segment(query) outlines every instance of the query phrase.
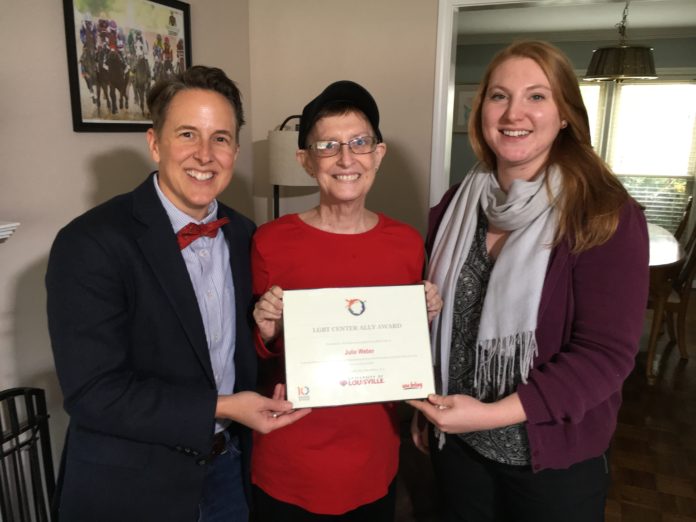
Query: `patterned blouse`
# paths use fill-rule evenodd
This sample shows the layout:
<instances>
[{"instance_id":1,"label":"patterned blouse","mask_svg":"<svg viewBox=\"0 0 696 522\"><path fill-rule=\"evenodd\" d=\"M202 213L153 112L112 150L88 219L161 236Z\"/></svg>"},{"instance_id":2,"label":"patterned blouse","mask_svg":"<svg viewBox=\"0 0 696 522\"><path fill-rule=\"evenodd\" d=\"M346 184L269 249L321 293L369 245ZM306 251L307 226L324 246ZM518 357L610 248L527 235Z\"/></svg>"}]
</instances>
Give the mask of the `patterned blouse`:
<instances>
[{"instance_id":1,"label":"patterned blouse","mask_svg":"<svg viewBox=\"0 0 696 522\"><path fill-rule=\"evenodd\" d=\"M458 278L455 297L452 338L449 367L449 393L476 396L473 388L476 363L475 348L484 300L494 262L489 256L486 249L486 238L488 223L483 210L479 208L478 221L472 245ZM523 423L482 431L458 434L461 439L481 455L497 462L512 465L530 465L530 454L526 430ZM482 391L482 396L475 398L490 403L500 399L490 385ZM513 391L521 379L518 369L514 381ZM515 364L515 368L519 368L519 364Z\"/></svg>"}]
</instances>

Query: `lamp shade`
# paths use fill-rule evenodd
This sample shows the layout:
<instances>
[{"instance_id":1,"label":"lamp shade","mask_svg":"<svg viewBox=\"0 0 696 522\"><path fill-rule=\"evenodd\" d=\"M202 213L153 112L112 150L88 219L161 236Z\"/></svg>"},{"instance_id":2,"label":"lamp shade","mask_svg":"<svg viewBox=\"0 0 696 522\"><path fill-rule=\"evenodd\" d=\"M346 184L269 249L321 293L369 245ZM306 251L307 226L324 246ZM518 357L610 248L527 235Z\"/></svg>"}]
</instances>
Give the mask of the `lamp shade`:
<instances>
[{"instance_id":1,"label":"lamp shade","mask_svg":"<svg viewBox=\"0 0 696 522\"><path fill-rule=\"evenodd\" d=\"M0 221L0 243L5 242L15 231L19 227L20 223L16 222L10 222Z\"/></svg>"},{"instance_id":2,"label":"lamp shade","mask_svg":"<svg viewBox=\"0 0 696 522\"><path fill-rule=\"evenodd\" d=\"M599 48L594 51L587 72L584 79L597 81L610 80L639 79L649 80L657 78L653 57L652 48L643 46L623 45L618 45Z\"/></svg>"},{"instance_id":3,"label":"lamp shade","mask_svg":"<svg viewBox=\"0 0 696 522\"><path fill-rule=\"evenodd\" d=\"M269 155L269 179L272 185L295 186L313 186L316 184L314 179L307 174L297 161L295 155L297 149L298 131L290 130L273 130L268 133Z\"/></svg>"}]
</instances>

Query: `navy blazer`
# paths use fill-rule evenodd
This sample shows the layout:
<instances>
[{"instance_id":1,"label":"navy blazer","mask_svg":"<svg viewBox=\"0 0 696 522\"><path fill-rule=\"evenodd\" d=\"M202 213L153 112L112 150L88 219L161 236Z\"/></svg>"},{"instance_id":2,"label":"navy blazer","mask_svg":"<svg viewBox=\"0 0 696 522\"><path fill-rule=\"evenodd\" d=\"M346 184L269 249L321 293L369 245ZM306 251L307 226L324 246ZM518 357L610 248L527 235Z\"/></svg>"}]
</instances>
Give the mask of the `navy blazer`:
<instances>
[{"instance_id":1,"label":"navy blazer","mask_svg":"<svg viewBox=\"0 0 696 522\"><path fill-rule=\"evenodd\" d=\"M167 214L157 196L151 176L131 193L118 196L75 219L58 233L50 254L46 279L49 327L56 368L70 421L60 474L60 520L64 522L196 521L206 466L204 458L211 450L217 394L203 323L192 284ZM217 216L231 219L222 229L229 245L236 304L235 392L255 389L257 365L251 334L251 310L252 302L249 252L254 223L220 203ZM229 428L241 437L247 485L251 436L249 430L235 423Z\"/></svg>"}]
</instances>

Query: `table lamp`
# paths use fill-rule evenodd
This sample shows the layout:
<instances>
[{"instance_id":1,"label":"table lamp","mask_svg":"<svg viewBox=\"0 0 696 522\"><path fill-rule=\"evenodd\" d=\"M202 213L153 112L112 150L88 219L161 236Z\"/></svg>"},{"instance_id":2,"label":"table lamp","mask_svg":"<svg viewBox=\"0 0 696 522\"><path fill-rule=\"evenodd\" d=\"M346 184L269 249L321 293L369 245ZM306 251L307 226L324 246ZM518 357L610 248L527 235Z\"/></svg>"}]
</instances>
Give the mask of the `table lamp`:
<instances>
[{"instance_id":1,"label":"table lamp","mask_svg":"<svg viewBox=\"0 0 696 522\"><path fill-rule=\"evenodd\" d=\"M0 221L0 244L6 241L13 234L15 230L19 227L20 223L14 222L10 222Z\"/></svg>"},{"instance_id":2,"label":"table lamp","mask_svg":"<svg viewBox=\"0 0 696 522\"><path fill-rule=\"evenodd\" d=\"M295 155L298 148L297 144L299 135L298 124L288 126L288 122L294 119L299 119L301 115L293 115L286 118L276 130L272 130L268 132L269 152L269 179L273 186L273 219L279 218L279 192L280 186L315 186L315 181L305 171L297 161Z\"/></svg>"}]
</instances>

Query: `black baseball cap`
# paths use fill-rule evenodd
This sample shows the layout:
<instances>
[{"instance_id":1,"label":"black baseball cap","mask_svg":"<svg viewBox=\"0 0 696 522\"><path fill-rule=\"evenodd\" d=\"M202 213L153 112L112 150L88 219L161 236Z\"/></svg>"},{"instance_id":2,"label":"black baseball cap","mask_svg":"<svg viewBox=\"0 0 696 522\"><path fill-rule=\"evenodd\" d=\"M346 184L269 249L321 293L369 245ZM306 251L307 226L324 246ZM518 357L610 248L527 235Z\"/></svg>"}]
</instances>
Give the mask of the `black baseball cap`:
<instances>
[{"instance_id":1,"label":"black baseball cap","mask_svg":"<svg viewBox=\"0 0 696 522\"><path fill-rule=\"evenodd\" d=\"M383 141L379 126L379 112L375 100L365 88L354 82L346 80L341 80L331 84L315 98L304 107L300 120L298 140L298 149L305 149L307 136L317 120L319 113L326 107L333 104L343 103L358 110L363 113L370 123L379 142Z\"/></svg>"}]
</instances>

